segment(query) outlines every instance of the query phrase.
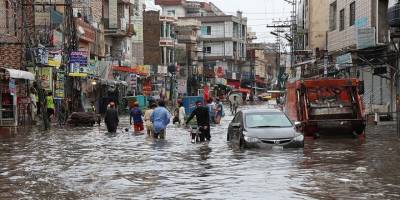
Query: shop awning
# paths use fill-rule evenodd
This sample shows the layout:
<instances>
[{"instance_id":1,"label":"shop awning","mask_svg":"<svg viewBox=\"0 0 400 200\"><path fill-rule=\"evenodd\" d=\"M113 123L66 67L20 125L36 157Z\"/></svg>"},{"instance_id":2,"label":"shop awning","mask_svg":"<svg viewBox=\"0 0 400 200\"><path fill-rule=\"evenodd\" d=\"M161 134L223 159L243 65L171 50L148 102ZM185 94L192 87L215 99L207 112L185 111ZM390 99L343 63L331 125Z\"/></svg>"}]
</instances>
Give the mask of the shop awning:
<instances>
[{"instance_id":1,"label":"shop awning","mask_svg":"<svg viewBox=\"0 0 400 200\"><path fill-rule=\"evenodd\" d=\"M6 68L2 68L5 70L9 72L11 78L18 79L22 79L31 80L31 81L35 80L35 76L31 72L19 70Z\"/></svg>"}]
</instances>

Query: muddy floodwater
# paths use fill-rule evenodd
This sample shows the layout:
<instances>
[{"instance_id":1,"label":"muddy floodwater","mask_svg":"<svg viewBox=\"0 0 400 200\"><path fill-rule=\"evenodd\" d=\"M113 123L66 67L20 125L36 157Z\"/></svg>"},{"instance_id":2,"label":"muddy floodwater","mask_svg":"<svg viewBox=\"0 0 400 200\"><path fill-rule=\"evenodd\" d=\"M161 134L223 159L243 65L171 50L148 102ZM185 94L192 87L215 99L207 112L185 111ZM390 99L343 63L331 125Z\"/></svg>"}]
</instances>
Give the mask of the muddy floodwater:
<instances>
[{"instance_id":1,"label":"muddy floodwater","mask_svg":"<svg viewBox=\"0 0 400 200\"><path fill-rule=\"evenodd\" d=\"M168 128L166 141L155 141L143 135L137 136L123 130L128 127L129 119L123 117L118 134L107 134L104 125L87 128L53 128L47 132L41 132L34 128L28 131L10 134L6 133L0 134L0 199L286 199L400 199L400 141L396 136L394 127L389 125L369 128L365 141L344 136L331 137L327 136L317 140L306 140L304 149L257 149L241 150L231 147L226 141L226 129L233 116L226 116L222 124L212 128L212 141L208 144L191 144L188 131L172 126Z\"/></svg>"}]
</instances>

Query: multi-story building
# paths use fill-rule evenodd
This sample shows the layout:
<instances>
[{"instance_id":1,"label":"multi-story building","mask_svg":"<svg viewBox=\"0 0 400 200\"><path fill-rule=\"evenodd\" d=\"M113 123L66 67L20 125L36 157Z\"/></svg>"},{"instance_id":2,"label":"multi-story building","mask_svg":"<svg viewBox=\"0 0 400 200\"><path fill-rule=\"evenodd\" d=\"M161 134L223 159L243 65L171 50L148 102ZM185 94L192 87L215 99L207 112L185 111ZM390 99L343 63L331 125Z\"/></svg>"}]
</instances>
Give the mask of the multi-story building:
<instances>
[{"instance_id":1,"label":"multi-story building","mask_svg":"<svg viewBox=\"0 0 400 200\"><path fill-rule=\"evenodd\" d=\"M202 24L199 40L199 45L202 49L202 55L200 55L203 65L205 71L212 71L217 64L223 67L228 74L239 73L241 71L240 67L246 60L246 48L247 26L247 18L242 17L242 13L238 12L238 16L226 15L193 17L199 20ZM236 77L227 77L225 78L238 80L241 78L235 75Z\"/></svg>"},{"instance_id":2,"label":"multi-story building","mask_svg":"<svg viewBox=\"0 0 400 200\"><path fill-rule=\"evenodd\" d=\"M328 48L329 54L334 62L336 67L340 72L338 76L348 76L357 77L364 81L365 87L364 102L366 105L366 112L369 113L377 111L386 112L393 109L394 99L391 77L390 66L390 57L386 56L387 46L384 44L389 42L388 33L388 24L387 20L388 0L370 0L360 1L338 0L329 0L329 15Z\"/></svg>"},{"instance_id":3,"label":"multi-story building","mask_svg":"<svg viewBox=\"0 0 400 200\"><path fill-rule=\"evenodd\" d=\"M200 73L204 74L204 77L212 78L216 77L215 68L217 67L223 68L225 79L231 79L238 81L241 79L239 66L242 66L246 58L247 19L239 11L236 16L224 14L218 7L211 3L197 1L175 0L156 0L156 4L161 6L165 15L176 16L180 19L195 19L201 22L201 28L198 35L198 45L201 50L202 48L198 65L202 65ZM226 83L221 78L217 80Z\"/></svg>"},{"instance_id":4,"label":"multi-story building","mask_svg":"<svg viewBox=\"0 0 400 200\"><path fill-rule=\"evenodd\" d=\"M103 20L105 40L105 52L107 57L113 61L118 61L119 66L132 66L132 37L134 34L133 25L130 17L135 15L132 11L135 6L135 4L125 0L103 0Z\"/></svg>"},{"instance_id":5,"label":"multi-story building","mask_svg":"<svg viewBox=\"0 0 400 200\"><path fill-rule=\"evenodd\" d=\"M200 51L199 51L197 43L198 34L198 30L200 30L201 22L195 19L179 19L177 22L176 32L179 45L182 48L176 50L177 57L176 61L179 66L179 71L178 82L183 85L187 85L186 89L185 91L185 87L181 87L179 93L184 94L188 94L192 95L199 87L196 75L196 66L199 60L198 56Z\"/></svg>"},{"instance_id":6,"label":"multi-story building","mask_svg":"<svg viewBox=\"0 0 400 200\"><path fill-rule=\"evenodd\" d=\"M133 52L132 62L133 66L142 65L144 64L144 55L143 34L143 16L145 4L145 0L136 0L134 5L134 9L132 17L131 17L134 28L135 34L132 38L132 54Z\"/></svg>"},{"instance_id":7,"label":"multi-story building","mask_svg":"<svg viewBox=\"0 0 400 200\"><path fill-rule=\"evenodd\" d=\"M165 66L170 65L175 63L175 54L174 50L176 45L175 29L177 20L175 17L167 16L162 16L159 11L146 11L144 14L144 24L143 28L144 38L144 63L150 65L161 65Z\"/></svg>"},{"instance_id":8,"label":"multi-story building","mask_svg":"<svg viewBox=\"0 0 400 200\"><path fill-rule=\"evenodd\" d=\"M321 55L327 48L327 32L329 28L329 12L327 12L329 5L325 1L315 0L298 0L297 30L298 34L297 49L300 50L311 50L315 56Z\"/></svg>"}]
</instances>

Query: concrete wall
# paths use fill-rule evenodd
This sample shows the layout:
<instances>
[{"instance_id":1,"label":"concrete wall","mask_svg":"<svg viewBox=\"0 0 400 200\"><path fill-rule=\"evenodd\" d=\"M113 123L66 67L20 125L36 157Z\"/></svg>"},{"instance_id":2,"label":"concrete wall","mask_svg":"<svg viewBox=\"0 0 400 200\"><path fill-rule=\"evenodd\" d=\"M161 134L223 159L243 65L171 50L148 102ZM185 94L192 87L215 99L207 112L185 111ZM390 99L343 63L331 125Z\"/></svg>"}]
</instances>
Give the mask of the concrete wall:
<instances>
[{"instance_id":1,"label":"concrete wall","mask_svg":"<svg viewBox=\"0 0 400 200\"><path fill-rule=\"evenodd\" d=\"M329 10L329 3L328 5L325 1L317 0L309 0L309 20L307 20L308 32L308 36L309 40L308 45L306 49L315 51L316 48L319 48L321 50L325 50L327 49L326 42L327 37L326 37L328 29L329 29L329 12L326 11Z\"/></svg>"},{"instance_id":2,"label":"concrete wall","mask_svg":"<svg viewBox=\"0 0 400 200\"><path fill-rule=\"evenodd\" d=\"M225 52L226 56L233 56L233 42L231 41L226 41L225 44Z\"/></svg>"},{"instance_id":3,"label":"concrete wall","mask_svg":"<svg viewBox=\"0 0 400 200\"><path fill-rule=\"evenodd\" d=\"M226 37L233 37L233 22L231 21L226 21L225 24L225 31L226 29L225 33Z\"/></svg>"}]
</instances>

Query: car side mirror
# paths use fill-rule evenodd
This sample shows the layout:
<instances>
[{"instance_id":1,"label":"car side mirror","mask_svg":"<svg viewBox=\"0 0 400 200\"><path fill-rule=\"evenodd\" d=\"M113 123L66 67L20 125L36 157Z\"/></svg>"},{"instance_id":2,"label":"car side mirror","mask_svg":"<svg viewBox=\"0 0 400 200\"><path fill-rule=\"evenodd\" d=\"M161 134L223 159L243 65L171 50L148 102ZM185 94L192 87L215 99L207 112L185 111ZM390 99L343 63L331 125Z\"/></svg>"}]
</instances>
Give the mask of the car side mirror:
<instances>
[{"instance_id":1,"label":"car side mirror","mask_svg":"<svg viewBox=\"0 0 400 200\"><path fill-rule=\"evenodd\" d=\"M297 120L294 124L296 128L300 128L302 125L302 123L298 121Z\"/></svg>"},{"instance_id":2,"label":"car side mirror","mask_svg":"<svg viewBox=\"0 0 400 200\"><path fill-rule=\"evenodd\" d=\"M239 123L233 123L230 125L234 128L241 128L241 124Z\"/></svg>"}]
</instances>

